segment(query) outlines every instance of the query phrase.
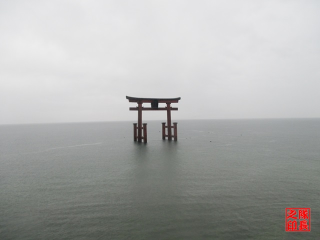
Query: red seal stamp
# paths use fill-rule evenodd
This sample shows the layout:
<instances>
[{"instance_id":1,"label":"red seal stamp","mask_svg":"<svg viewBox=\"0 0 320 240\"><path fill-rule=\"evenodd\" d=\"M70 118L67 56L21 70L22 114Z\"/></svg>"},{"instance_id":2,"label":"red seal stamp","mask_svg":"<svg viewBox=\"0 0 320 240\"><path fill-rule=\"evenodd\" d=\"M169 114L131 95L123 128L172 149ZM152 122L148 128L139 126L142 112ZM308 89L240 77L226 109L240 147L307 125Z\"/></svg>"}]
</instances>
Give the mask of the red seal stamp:
<instances>
[{"instance_id":1,"label":"red seal stamp","mask_svg":"<svg viewBox=\"0 0 320 240\"><path fill-rule=\"evenodd\" d=\"M288 232L306 232L311 231L311 209L309 208L286 208L285 223L285 230Z\"/></svg>"}]
</instances>

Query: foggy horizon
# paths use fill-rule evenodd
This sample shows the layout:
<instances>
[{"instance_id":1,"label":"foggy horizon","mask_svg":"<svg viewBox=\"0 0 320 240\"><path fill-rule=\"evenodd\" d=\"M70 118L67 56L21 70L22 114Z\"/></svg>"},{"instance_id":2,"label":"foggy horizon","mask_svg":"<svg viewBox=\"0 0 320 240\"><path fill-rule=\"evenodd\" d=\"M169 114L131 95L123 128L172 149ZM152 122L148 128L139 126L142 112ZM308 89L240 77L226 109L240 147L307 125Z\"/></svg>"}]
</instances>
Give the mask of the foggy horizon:
<instances>
[{"instance_id":1,"label":"foggy horizon","mask_svg":"<svg viewBox=\"0 0 320 240\"><path fill-rule=\"evenodd\" d=\"M229 121L254 120L286 120L320 120L320 118L306 118L300 117L302 118L226 118L204 119L184 119L174 118L173 117L172 122L178 122L178 126L179 125L179 121ZM75 124L96 123L113 123L120 122L137 123L137 117L136 115L136 119L122 120L109 120L101 121L84 121L56 122L43 122L21 123L6 123L0 124L1 125L31 125L62 124ZM164 117L163 118L155 119L151 119L149 118L145 119L143 113L143 122L156 122L158 121L165 122L167 121L166 117L166 113L164 113Z\"/></svg>"}]
</instances>

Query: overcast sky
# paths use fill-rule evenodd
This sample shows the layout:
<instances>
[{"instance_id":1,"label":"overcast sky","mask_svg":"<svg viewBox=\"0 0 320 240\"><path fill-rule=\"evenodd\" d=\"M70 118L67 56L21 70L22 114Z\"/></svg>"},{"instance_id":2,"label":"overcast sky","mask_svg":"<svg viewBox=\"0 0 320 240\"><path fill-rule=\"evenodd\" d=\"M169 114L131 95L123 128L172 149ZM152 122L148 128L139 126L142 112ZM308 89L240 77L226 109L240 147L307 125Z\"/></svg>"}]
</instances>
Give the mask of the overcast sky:
<instances>
[{"instance_id":1,"label":"overcast sky","mask_svg":"<svg viewBox=\"0 0 320 240\"><path fill-rule=\"evenodd\" d=\"M132 1L120 0L38 0L0 0L0 124L66 122L136 120L138 114L128 109L136 105L127 101L125 96L144 97L181 97L180 103L173 105L179 107L179 111L172 113L174 119L281 118L320 118L320 0L277 0L253 1L237 0L189 0L136 0ZM149 112L144 112L144 119L166 119L165 112Z\"/></svg>"}]
</instances>

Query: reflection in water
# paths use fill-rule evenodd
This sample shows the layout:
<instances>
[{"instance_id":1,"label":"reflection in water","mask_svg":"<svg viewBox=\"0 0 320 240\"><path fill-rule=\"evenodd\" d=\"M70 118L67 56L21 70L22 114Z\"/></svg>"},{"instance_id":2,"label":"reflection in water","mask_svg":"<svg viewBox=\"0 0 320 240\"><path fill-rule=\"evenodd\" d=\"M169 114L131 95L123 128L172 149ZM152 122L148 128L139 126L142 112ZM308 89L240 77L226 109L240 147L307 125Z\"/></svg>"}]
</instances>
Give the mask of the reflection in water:
<instances>
[{"instance_id":1,"label":"reflection in water","mask_svg":"<svg viewBox=\"0 0 320 240\"><path fill-rule=\"evenodd\" d=\"M151 197L153 192L156 196L161 194L161 190L168 190L173 189L176 184L178 174L177 170L176 165L179 164L178 151L178 143L176 142L161 141L156 143L161 145L157 148L153 148L153 146L142 144L135 144L134 149L134 166L132 170L133 178L132 180L136 183L135 187L138 188L135 190L141 191L140 196L147 194Z\"/></svg>"},{"instance_id":2,"label":"reflection in water","mask_svg":"<svg viewBox=\"0 0 320 240\"><path fill-rule=\"evenodd\" d=\"M159 145L156 149L153 144L134 144L134 166L132 170L131 197L132 210L127 217L133 221L139 221L141 225L137 226L133 223L133 232L141 230L149 232L150 239L158 238L152 230L155 224L161 230L161 235L165 240L165 235L170 232L177 221L182 216L179 197L180 188L179 185L179 168L177 168L180 160L178 155L179 145L177 142L159 141L155 143Z\"/></svg>"}]
</instances>

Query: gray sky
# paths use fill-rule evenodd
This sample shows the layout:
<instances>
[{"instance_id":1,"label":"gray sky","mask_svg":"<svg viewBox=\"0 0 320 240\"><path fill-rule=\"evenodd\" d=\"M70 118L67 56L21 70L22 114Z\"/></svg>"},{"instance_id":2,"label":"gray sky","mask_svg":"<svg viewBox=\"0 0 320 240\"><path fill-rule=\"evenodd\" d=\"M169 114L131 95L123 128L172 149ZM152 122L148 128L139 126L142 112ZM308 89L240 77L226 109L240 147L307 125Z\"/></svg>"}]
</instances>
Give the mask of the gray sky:
<instances>
[{"instance_id":1,"label":"gray sky","mask_svg":"<svg viewBox=\"0 0 320 240\"><path fill-rule=\"evenodd\" d=\"M179 111L172 114L174 119L269 118L320 118L320 1L316 0L267 0L263 1L227 0L212 1L142 0L129 1L121 0L94 1L76 0L37 1L31 0L0 0L0 124L97 121L137 120L137 112L129 111L129 107L136 106L126 100L124 96L147 97L182 97L178 105ZM166 119L165 112L144 112L144 119Z\"/></svg>"}]
</instances>

